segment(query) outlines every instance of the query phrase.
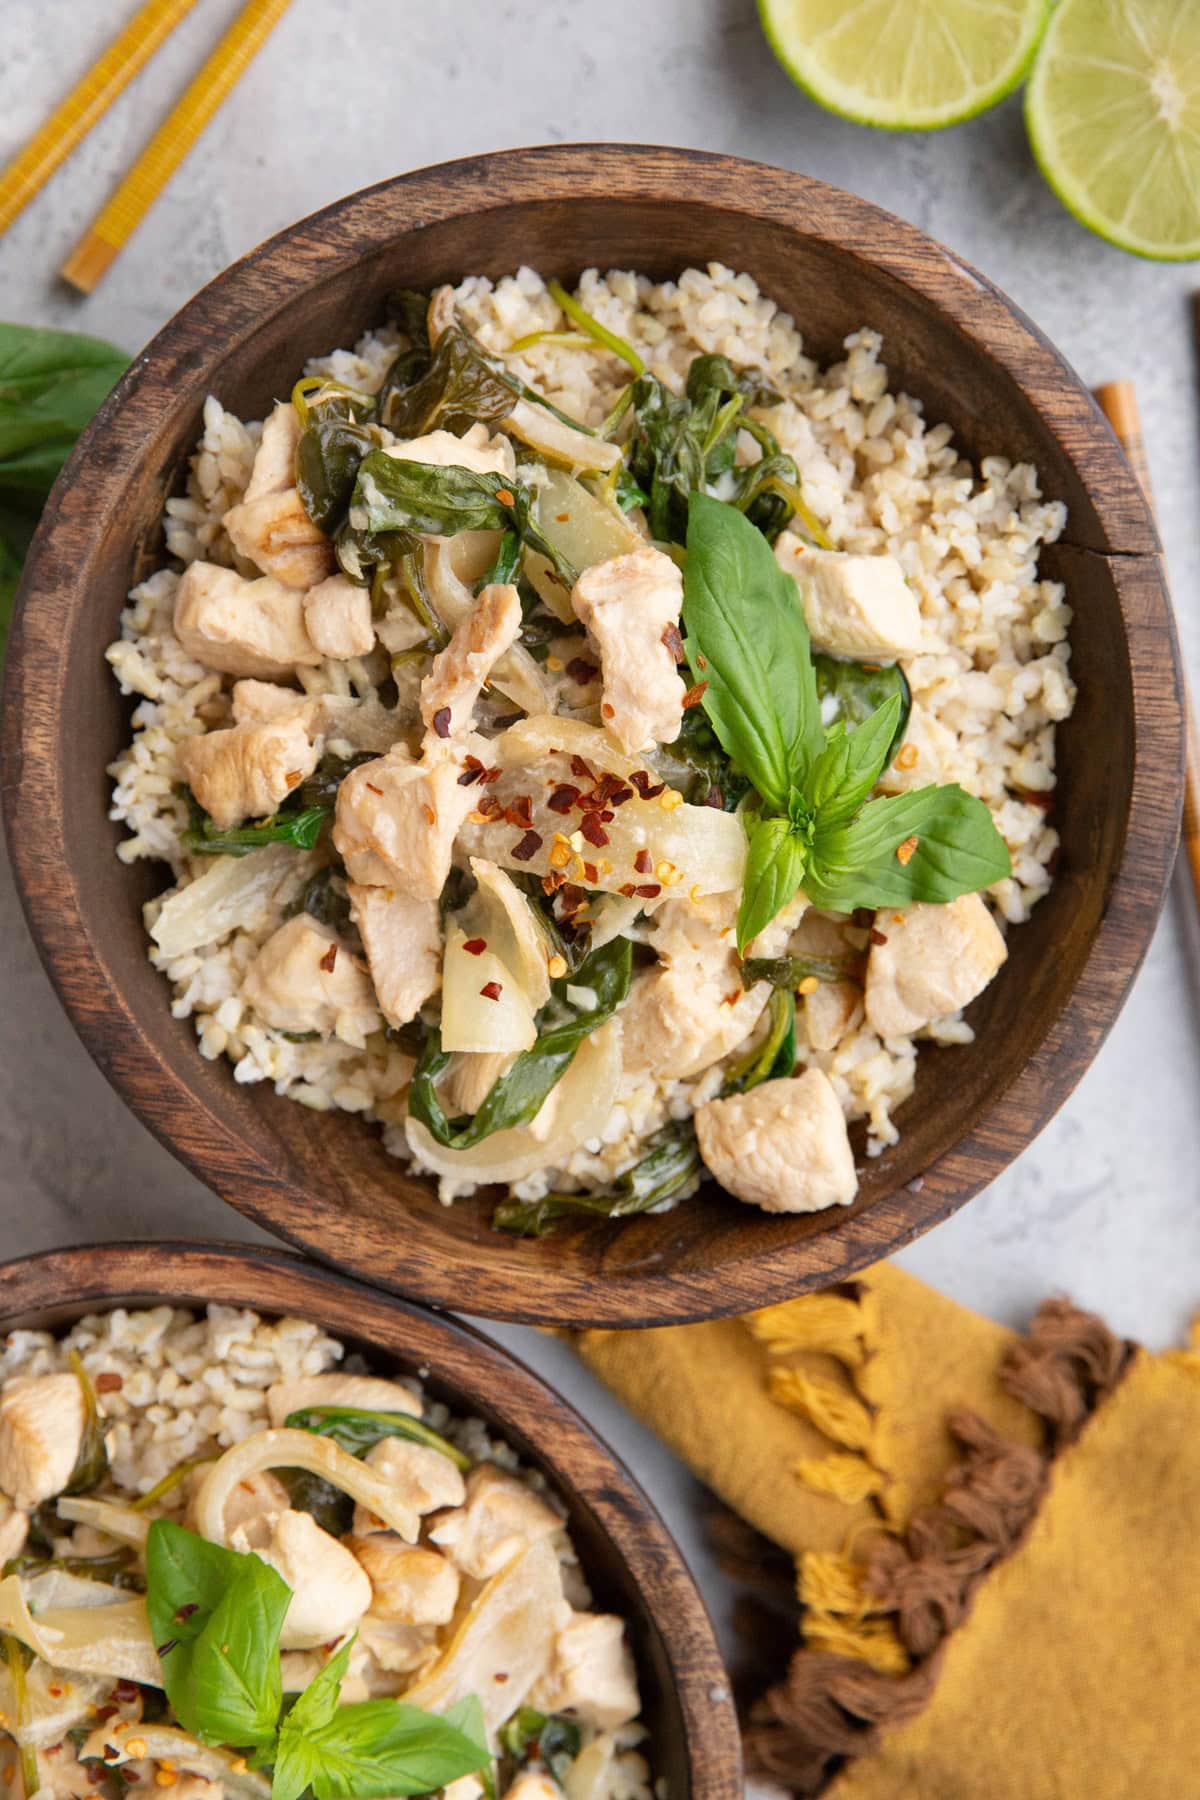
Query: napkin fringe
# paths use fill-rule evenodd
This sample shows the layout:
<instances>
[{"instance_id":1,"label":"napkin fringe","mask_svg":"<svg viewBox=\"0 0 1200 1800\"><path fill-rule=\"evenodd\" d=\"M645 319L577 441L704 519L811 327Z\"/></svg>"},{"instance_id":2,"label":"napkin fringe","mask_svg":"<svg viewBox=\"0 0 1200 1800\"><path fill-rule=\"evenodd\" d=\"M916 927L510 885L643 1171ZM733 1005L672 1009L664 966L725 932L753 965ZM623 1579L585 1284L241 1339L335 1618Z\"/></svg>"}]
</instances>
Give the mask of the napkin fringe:
<instances>
[{"instance_id":1,"label":"napkin fringe","mask_svg":"<svg viewBox=\"0 0 1200 1800\"><path fill-rule=\"evenodd\" d=\"M902 1534L887 1535L883 1522L864 1556L804 1554L798 1581L805 1643L792 1655L786 1679L770 1688L751 1706L745 1737L748 1768L804 1796L817 1795L840 1763L876 1749L884 1732L919 1713L933 1694L947 1637L967 1617L974 1594L989 1570L1015 1550L1032 1526L1048 1484L1053 1457L1072 1441L1122 1377L1131 1349L1099 1320L1062 1298L1041 1306L1026 1336L1006 1356L998 1373L1006 1390L1045 1422L1047 1446L1041 1451L1005 1440L973 1410L952 1411L946 1423L962 1455L938 1502L917 1511ZM871 1314L856 1295L809 1296L754 1316L750 1328L774 1353L823 1349L853 1370L865 1366L874 1338ZM793 1370L774 1369L770 1377L772 1394L816 1423L840 1448L837 1459L869 1469L871 1408L851 1394ZM810 1300L835 1302L814 1309ZM817 1468L834 1458L812 1459Z\"/></svg>"}]
</instances>

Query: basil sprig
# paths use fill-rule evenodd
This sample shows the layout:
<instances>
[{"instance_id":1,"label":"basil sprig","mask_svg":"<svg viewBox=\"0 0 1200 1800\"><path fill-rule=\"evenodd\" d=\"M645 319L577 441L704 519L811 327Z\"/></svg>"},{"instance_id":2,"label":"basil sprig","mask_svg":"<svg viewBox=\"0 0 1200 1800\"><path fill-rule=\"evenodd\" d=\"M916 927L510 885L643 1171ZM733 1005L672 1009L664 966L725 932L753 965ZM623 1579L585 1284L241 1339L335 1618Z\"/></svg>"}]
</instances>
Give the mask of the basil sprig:
<instances>
[{"instance_id":1,"label":"basil sprig","mask_svg":"<svg viewBox=\"0 0 1200 1800\"><path fill-rule=\"evenodd\" d=\"M340 1706L340 1684L346 1673L352 1640L339 1650L281 1720L282 1688L279 1640L293 1590L258 1555L233 1552L161 1518L151 1525L146 1549L147 1609L160 1660L167 1697L181 1725L200 1741L253 1752L255 1767L273 1767L272 1800L295 1800L310 1787L316 1800L384 1800L390 1796L428 1793L460 1777L490 1768L490 1757L479 1699L468 1697L439 1716L388 1698Z\"/></svg>"},{"instance_id":2,"label":"basil sprig","mask_svg":"<svg viewBox=\"0 0 1200 1800\"><path fill-rule=\"evenodd\" d=\"M926 787L894 798L867 798L890 759L904 704L899 690L849 731L844 716L825 729L803 608L794 581L777 563L765 538L736 507L693 492L689 501L684 607L688 660L697 682L706 682L702 702L725 751L757 789L762 808L746 812L750 838L737 933L738 949L745 948L802 886L812 903L836 911L927 901L943 903L988 886L1012 873L1009 853L986 806L956 785Z\"/></svg>"}]
</instances>

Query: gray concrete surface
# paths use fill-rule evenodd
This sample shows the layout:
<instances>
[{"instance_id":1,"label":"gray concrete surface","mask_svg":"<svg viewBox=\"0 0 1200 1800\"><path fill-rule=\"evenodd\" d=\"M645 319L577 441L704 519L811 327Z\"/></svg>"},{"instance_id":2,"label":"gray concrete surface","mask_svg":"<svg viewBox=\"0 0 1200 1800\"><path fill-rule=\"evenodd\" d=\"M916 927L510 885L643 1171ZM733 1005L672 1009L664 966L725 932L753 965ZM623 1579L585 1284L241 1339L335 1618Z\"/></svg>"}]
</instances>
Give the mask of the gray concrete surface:
<instances>
[{"instance_id":1,"label":"gray concrete surface","mask_svg":"<svg viewBox=\"0 0 1200 1800\"><path fill-rule=\"evenodd\" d=\"M73 326L137 347L202 283L261 238L348 190L427 162L528 142L609 139L674 143L729 151L804 170L861 193L934 233L1000 283L1056 341L1088 383L1129 375L1137 384L1180 620L1194 681L1200 681L1200 415L1189 311L1200 270L1138 263L1090 237L1063 212L1033 167L1016 101L969 125L923 138L876 135L821 113L792 87L763 44L751 0L433 0L298 0L93 300L81 302L55 283L54 270L237 6L234 0L202 0L174 38L0 245L0 316ZM1055 1122L995 1187L902 1259L964 1303L1018 1323L1047 1291L1068 1289L1124 1330L1161 1345L1177 1336L1200 1297L1200 1029L1197 947L1185 894L1175 893L1136 992L1097 1063ZM129 1117L76 1042L36 962L4 864L0 895L0 1257L82 1239L254 1234L192 1179ZM133 7L127 0L5 0L0 73L0 158L15 150ZM496 1333L563 1388L627 1457L671 1521L719 1612L725 1596L704 1552L691 1480L652 1437L608 1400L563 1347L526 1330Z\"/></svg>"}]
</instances>

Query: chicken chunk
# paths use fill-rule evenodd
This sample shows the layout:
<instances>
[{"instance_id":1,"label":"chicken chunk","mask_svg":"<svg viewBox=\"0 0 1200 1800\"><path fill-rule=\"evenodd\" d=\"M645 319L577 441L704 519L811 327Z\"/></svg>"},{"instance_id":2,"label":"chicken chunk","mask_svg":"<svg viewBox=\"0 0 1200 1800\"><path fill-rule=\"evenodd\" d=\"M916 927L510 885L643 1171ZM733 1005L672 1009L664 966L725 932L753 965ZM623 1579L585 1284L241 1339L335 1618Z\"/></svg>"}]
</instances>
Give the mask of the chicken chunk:
<instances>
[{"instance_id":1,"label":"chicken chunk","mask_svg":"<svg viewBox=\"0 0 1200 1800\"><path fill-rule=\"evenodd\" d=\"M0 1395L0 1490L18 1508L27 1511L62 1492L69 1481L79 1455L85 1427L85 1409L81 1383L74 1374L67 1372L37 1376L16 1376L9 1379Z\"/></svg>"},{"instance_id":2,"label":"chicken chunk","mask_svg":"<svg viewBox=\"0 0 1200 1800\"><path fill-rule=\"evenodd\" d=\"M744 992L737 968L717 979L699 963L658 967L636 978L621 1016L623 1023L622 1050L626 1073L647 1075L655 1080L682 1080L690 1078L730 1053L750 1035L762 1016L769 992L764 983Z\"/></svg>"},{"instance_id":3,"label":"chicken chunk","mask_svg":"<svg viewBox=\"0 0 1200 1800\"><path fill-rule=\"evenodd\" d=\"M633 1658L626 1640L623 1620L616 1616L573 1611L556 1633L552 1662L548 1671L531 1692L530 1704L547 1713L570 1709L582 1722L607 1731L635 1719L641 1709Z\"/></svg>"},{"instance_id":4,"label":"chicken chunk","mask_svg":"<svg viewBox=\"0 0 1200 1800\"><path fill-rule=\"evenodd\" d=\"M429 1536L460 1570L478 1580L487 1580L533 1544L556 1533L562 1526L561 1517L524 1482L492 1464L483 1462L472 1469L467 1479L465 1504L433 1519Z\"/></svg>"},{"instance_id":5,"label":"chicken chunk","mask_svg":"<svg viewBox=\"0 0 1200 1800\"><path fill-rule=\"evenodd\" d=\"M360 699L352 695L328 694L308 695L275 683L248 678L235 682L232 692L232 713L235 723L260 723L293 718L300 718L310 736L321 734L344 741L354 750L382 754L393 747L405 732L402 718L374 697Z\"/></svg>"},{"instance_id":6,"label":"chicken chunk","mask_svg":"<svg viewBox=\"0 0 1200 1800\"><path fill-rule=\"evenodd\" d=\"M440 983L442 938L438 901L432 898L418 899L392 888L369 887L351 882L348 889L352 916L362 938L380 1011L389 1025L399 1027L410 1022Z\"/></svg>"},{"instance_id":7,"label":"chicken chunk","mask_svg":"<svg viewBox=\"0 0 1200 1800\"><path fill-rule=\"evenodd\" d=\"M817 1051L833 1050L845 1035L862 1018L863 990L857 983L848 981L823 982L802 996L803 1018L810 1046Z\"/></svg>"},{"instance_id":8,"label":"chicken chunk","mask_svg":"<svg viewBox=\"0 0 1200 1800\"><path fill-rule=\"evenodd\" d=\"M295 485L240 502L225 513L222 523L237 553L291 589L302 590L312 587L334 572L335 561L332 543L310 518Z\"/></svg>"},{"instance_id":9,"label":"chicken chunk","mask_svg":"<svg viewBox=\"0 0 1200 1800\"><path fill-rule=\"evenodd\" d=\"M419 1418L422 1404L404 1383L377 1377L329 1372L274 1385L268 1389L266 1398L271 1427L280 1428L292 1413L312 1407L340 1407L385 1412L398 1412Z\"/></svg>"},{"instance_id":10,"label":"chicken chunk","mask_svg":"<svg viewBox=\"0 0 1200 1800\"><path fill-rule=\"evenodd\" d=\"M291 402L278 402L264 424L250 479L242 497L243 503L295 487L295 461L301 435L300 418Z\"/></svg>"},{"instance_id":11,"label":"chicken chunk","mask_svg":"<svg viewBox=\"0 0 1200 1800\"><path fill-rule=\"evenodd\" d=\"M981 896L972 893L947 904L915 903L901 911L886 909L877 912L866 976L866 1015L871 1028L885 1039L911 1035L933 1021L962 1008L984 990L1008 956L1004 938Z\"/></svg>"},{"instance_id":12,"label":"chicken chunk","mask_svg":"<svg viewBox=\"0 0 1200 1800\"><path fill-rule=\"evenodd\" d=\"M406 1505L422 1515L444 1508L460 1506L467 1495L462 1474L454 1462L433 1447L394 1437L382 1439L368 1452L365 1461L382 1475ZM381 1522L360 1502L355 1508L354 1531L360 1537L383 1529Z\"/></svg>"},{"instance_id":13,"label":"chicken chunk","mask_svg":"<svg viewBox=\"0 0 1200 1800\"><path fill-rule=\"evenodd\" d=\"M24 1547L29 1527L29 1516L10 1501L4 1493L0 1492L0 1568L11 1559L17 1557Z\"/></svg>"},{"instance_id":14,"label":"chicken chunk","mask_svg":"<svg viewBox=\"0 0 1200 1800\"><path fill-rule=\"evenodd\" d=\"M459 1571L442 1554L424 1547L406 1545L393 1533L381 1532L362 1537L352 1536L342 1540L366 1571L371 1583L373 1597L370 1609L373 1618L413 1625L445 1624L454 1616L461 1580Z\"/></svg>"},{"instance_id":15,"label":"chicken chunk","mask_svg":"<svg viewBox=\"0 0 1200 1800\"><path fill-rule=\"evenodd\" d=\"M459 829L476 802L475 789L459 784L460 765L448 758L430 763L414 761L407 750L399 745L386 756L353 769L339 785L333 838L352 882L393 889L417 899L437 899L449 874L453 845Z\"/></svg>"},{"instance_id":16,"label":"chicken chunk","mask_svg":"<svg viewBox=\"0 0 1200 1800\"><path fill-rule=\"evenodd\" d=\"M787 530L778 539L774 550L780 566L797 580L814 648L836 656L889 661L918 654L922 644L922 625L917 597L907 583L900 563L891 555L861 555L813 548Z\"/></svg>"},{"instance_id":17,"label":"chicken chunk","mask_svg":"<svg viewBox=\"0 0 1200 1800\"><path fill-rule=\"evenodd\" d=\"M314 1031L360 1048L369 1034L379 1028L380 1020L371 983L366 971L341 942L336 931L301 912L279 927L261 948L246 972L242 994L263 1024L285 1031L300 1033Z\"/></svg>"},{"instance_id":18,"label":"chicken chunk","mask_svg":"<svg viewBox=\"0 0 1200 1800\"><path fill-rule=\"evenodd\" d=\"M270 816L299 783L314 771L320 756L321 739L313 740L299 712L269 723L239 725L186 738L178 745L177 760L180 772L200 804L222 830L234 827L246 820Z\"/></svg>"},{"instance_id":19,"label":"chicken chunk","mask_svg":"<svg viewBox=\"0 0 1200 1800\"><path fill-rule=\"evenodd\" d=\"M836 1204L850 1204L857 1190L857 1179L843 1111L827 1075L813 1067L799 1076L768 1081L747 1093L710 1101L698 1109L694 1118L700 1150L706 1166L728 1192L769 1212L810 1212Z\"/></svg>"},{"instance_id":20,"label":"chicken chunk","mask_svg":"<svg viewBox=\"0 0 1200 1800\"><path fill-rule=\"evenodd\" d=\"M412 461L442 467L463 467L479 473L495 473L512 479L516 472L515 455L510 440L502 435L490 436L484 423L476 423L460 436L444 430L436 430L425 435L388 446L385 453L393 459Z\"/></svg>"},{"instance_id":21,"label":"chicken chunk","mask_svg":"<svg viewBox=\"0 0 1200 1800\"><path fill-rule=\"evenodd\" d=\"M174 612L174 631L186 653L204 666L234 676L251 676L269 680L290 677L299 666L314 666L322 660L304 625L302 595L270 576L249 581L232 570L197 561L186 568L177 589Z\"/></svg>"},{"instance_id":22,"label":"chicken chunk","mask_svg":"<svg viewBox=\"0 0 1200 1800\"><path fill-rule=\"evenodd\" d=\"M353 1629L372 1604L371 1581L354 1556L337 1539L317 1525L309 1513L288 1509L276 1514L263 1516L266 1532L241 1526L230 1534L231 1547L243 1552L253 1550L282 1576L293 1591L280 1639L283 1650L311 1649L337 1640Z\"/></svg>"},{"instance_id":23,"label":"chicken chunk","mask_svg":"<svg viewBox=\"0 0 1200 1800\"><path fill-rule=\"evenodd\" d=\"M461 736L471 729L473 708L495 665L515 641L521 627L521 605L516 585L492 584L482 590L471 612L455 629L446 647L435 658L421 684L421 714L427 729L437 741Z\"/></svg>"},{"instance_id":24,"label":"chicken chunk","mask_svg":"<svg viewBox=\"0 0 1200 1800\"><path fill-rule=\"evenodd\" d=\"M355 1692L352 1679L342 1687L342 1702L348 1703L355 1699L379 1696L395 1696L397 1689L409 1685L416 1674L437 1657L437 1626L415 1626L394 1620L386 1620L368 1613L360 1623L356 1649L364 1651L366 1659L360 1675L364 1685L361 1694ZM396 1682L395 1675L408 1676L405 1682ZM355 1673L352 1653L351 1676Z\"/></svg>"},{"instance_id":25,"label":"chicken chunk","mask_svg":"<svg viewBox=\"0 0 1200 1800\"><path fill-rule=\"evenodd\" d=\"M321 581L304 595L303 606L306 627L314 647L326 658L343 660L367 656L374 647L375 634L369 589L352 584L344 575L338 574Z\"/></svg>"},{"instance_id":26,"label":"chicken chunk","mask_svg":"<svg viewBox=\"0 0 1200 1800\"><path fill-rule=\"evenodd\" d=\"M633 756L652 742L670 743L679 735L685 690L671 645L679 642L678 626L682 601L682 575L670 556L646 544L636 550L592 566L581 574L572 593L572 607L593 638L600 656L603 690L601 713L607 731L624 752Z\"/></svg>"}]
</instances>

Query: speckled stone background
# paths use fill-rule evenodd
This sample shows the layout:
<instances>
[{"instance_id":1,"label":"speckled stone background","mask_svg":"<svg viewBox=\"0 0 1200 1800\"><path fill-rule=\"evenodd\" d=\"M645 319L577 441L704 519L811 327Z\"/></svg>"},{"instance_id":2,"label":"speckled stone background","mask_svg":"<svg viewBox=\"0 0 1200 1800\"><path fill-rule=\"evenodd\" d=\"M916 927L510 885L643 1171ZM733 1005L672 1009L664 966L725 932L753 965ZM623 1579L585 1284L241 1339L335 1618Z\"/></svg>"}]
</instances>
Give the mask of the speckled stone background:
<instances>
[{"instance_id":1,"label":"speckled stone background","mask_svg":"<svg viewBox=\"0 0 1200 1800\"><path fill-rule=\"evenodd\" d=\"M94 298L83 303L55 282L54 270L237 8L236 0L199 0L190 18L0 245L0 316L90 330L136 350L199 285L262 238L347 191L421 164L518 144L604 139L674 143L737 153L806 171L861 193L940 237L1002 285L1062 348L1088 384L1125 375L1136 380L1185 648L1200 684L1200 411L1190 313L1200 269L1138 263L1085 234L1045 189L1027 148L1018 101L944 134L900 137L875 134L823 114L794 89L769 55L749 0L298 0ZM1059 1117L1000 1182L902 1260L963 1302L1018 1324L1046 1292L1067 1289L1122 1330L1159 1345L1177 1336L1200 1297L1200 955L1186 893L1177 885L1140 982L1105 1050ZM5 865L0 870L0 1258L73 1241L161 1234L255 1236L133 1122L75 1040L37 963ZM133 0L4 0L0 55L0 159L15 150L133 9ZM678 1534L719 1614L725 1597L704 1550L691 1479L658 1444L601 1392L562 1346L520 1328L495 1333L565 1390L631 1462Z\"/></svg>"}]
</instances>

